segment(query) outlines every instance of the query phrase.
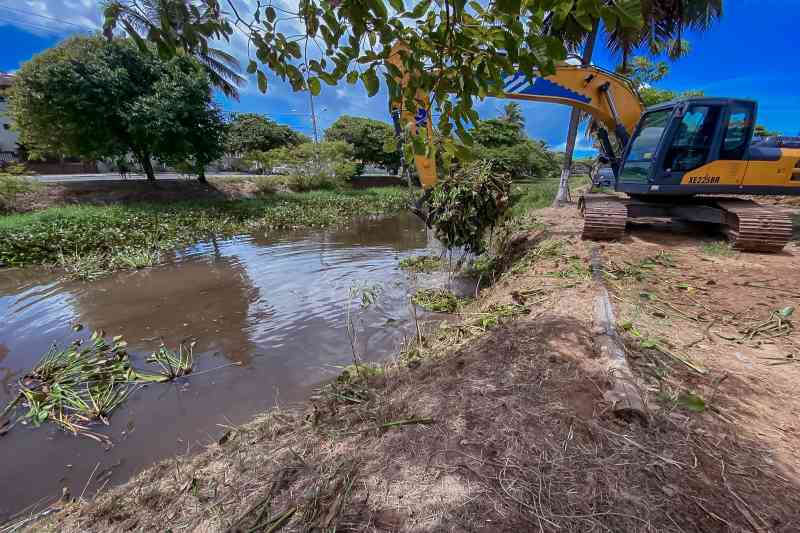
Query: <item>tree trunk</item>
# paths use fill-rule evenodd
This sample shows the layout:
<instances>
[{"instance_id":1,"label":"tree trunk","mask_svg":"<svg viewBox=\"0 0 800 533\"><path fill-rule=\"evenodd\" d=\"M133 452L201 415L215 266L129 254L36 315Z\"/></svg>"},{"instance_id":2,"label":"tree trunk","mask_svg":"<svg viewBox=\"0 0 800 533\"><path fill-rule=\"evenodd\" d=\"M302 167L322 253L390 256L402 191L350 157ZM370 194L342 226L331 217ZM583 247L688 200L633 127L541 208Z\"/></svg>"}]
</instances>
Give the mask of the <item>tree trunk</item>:
<instances>
[{"instance_id":1,"label":"tree trunk","mask_svg":"<svg viewBox=\"0 0 800 533\"><path fill-rule=\"evenodd\" d=\"M576 142L581 112L576 108L572 108L565 150L565 156L560 178L558 192L553 202L553 207L560 207L571 201L569 182L573 158L573 154ZM591 32L588 37L582 56L581 63L585 66L591 64L591 61L598 31L598 23L596 21Z\"/></svg>"},{"instance_id":2,"label":"tree trunk","mask_svg":"<svg viewBox=\"0 0 800 533\"><path fill-rule=\"evenodd\" d=\"M197 178L198 182L203 183L207 183L207 180L205 174L205 166L202 164L198 163L196 168Z\"/></svg>"},{"instance_id":3,"label":"tree trunk","mask_svg":"<svg viewBox=\"0 0 800 533\"><path fill-rule=\"evenodd\" d=\"M143 152L143 154L138 157L140 163L147 177L147 181L155 181L156 179L153 168L152 163L150 159L150 154L147 152Z\"/></svg>"}]
</instances>

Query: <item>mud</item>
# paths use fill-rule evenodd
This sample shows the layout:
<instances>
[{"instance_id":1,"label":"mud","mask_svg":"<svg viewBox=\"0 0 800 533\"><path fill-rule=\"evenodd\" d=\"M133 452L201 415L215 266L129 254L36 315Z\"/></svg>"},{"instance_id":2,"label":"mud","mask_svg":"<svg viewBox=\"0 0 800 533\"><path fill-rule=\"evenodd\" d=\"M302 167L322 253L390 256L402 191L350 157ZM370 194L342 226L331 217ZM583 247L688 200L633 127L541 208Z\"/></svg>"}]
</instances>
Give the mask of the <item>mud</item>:
<instances>
[{"instance_id":1,"label":"mud","mask_svg":"<svg viewBox=\"0 0 800 533\"><path fill-rule=\"evenodd\" d=\"M400 257L436 250L420 221L410 214L388 218L357 221L345 229L277 233L206 242L178 251L165 266L120 274L92 283L61 281L54 274L24 270L0 271L0 406L8 402L14 382L32 367L53 341L63 345L101 328L109 335L124 335L137 365L162 342L173 348L183 341L195 340L196 373L231 363L242 364L188 377L168 385L154 385L137 392L113 415L110 427L102 429L116 443L110 450L48 427L37 429L19 425L0 439L3 453L0 459L0 521L43 498L51 498L67 486L77 497L95 469L87 494L122 481L156 460L186 452L219 437L229 425L240 424L276 404L285 405L305 399L317 385L339 373L353 359L346 331L346 302L352 285L381 286L378 302L364 311L354 302L358 352L367 360L379 360L393 353L414 328L407 297L418 281L396 267ZM71 329L77 322L86 328L79 333ZM425 320L434 317L417 313Z\"/></svg>"}]
</instances>

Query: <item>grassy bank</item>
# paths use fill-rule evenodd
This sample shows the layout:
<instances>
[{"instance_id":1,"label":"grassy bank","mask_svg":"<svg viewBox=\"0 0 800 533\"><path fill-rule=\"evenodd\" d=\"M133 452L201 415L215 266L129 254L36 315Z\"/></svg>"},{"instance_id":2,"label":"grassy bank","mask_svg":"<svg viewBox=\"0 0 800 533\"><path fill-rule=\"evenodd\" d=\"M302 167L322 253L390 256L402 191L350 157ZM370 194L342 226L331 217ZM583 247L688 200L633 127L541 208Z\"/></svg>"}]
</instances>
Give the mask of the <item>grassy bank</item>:
<instances>
[{"instance_id":1,"label":"grassy bank","mask_svg":"<svg viewBox=\"0 0 800 533\"><path fill-rule=\"evenodd\" d=\"M318 227L343 223L355 216L390 213L402 209L407 201L407 192L399 188L381 188L356 191L318 191L302 193L278 193L236 200L191 200L168 203L134 203L100 206L86 205L49 208L41 211L0 217L0 266L23 266L39 264L58 265L80 272L82 265L108 270L157 264L161 252L213 235L230 235L263 228Z\"/></svg>"}]
</instances>

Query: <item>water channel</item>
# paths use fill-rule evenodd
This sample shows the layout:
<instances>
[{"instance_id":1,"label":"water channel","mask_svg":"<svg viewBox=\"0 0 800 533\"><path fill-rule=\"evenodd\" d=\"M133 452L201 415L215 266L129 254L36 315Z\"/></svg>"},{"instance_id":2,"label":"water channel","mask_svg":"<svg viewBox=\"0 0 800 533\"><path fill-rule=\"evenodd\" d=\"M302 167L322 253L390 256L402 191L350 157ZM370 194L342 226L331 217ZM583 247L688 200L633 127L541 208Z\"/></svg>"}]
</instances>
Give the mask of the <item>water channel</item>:
<instances>
[{"instance_id":1,"label":"water channel","mask_svg":"<svg viewBox=\"0 0 800 533\"><path fill-rule=\"evenodd\" d=\"M10 400L17 380L32 368L53 342L63 346L100 328L109 336L124 335L136 367L147 366L143 359L163 342L174 349L180 342L195 339L195 373L234 362L241 364L138 390L114 413L109 427L98 426L115 444L107 450L91 440L74 437L47 425L37 429L19 424L0 439L0 521L41 499L57 497L65 486L76 497L95 470L88 494L106 484L120 483L157 460L194 450L222 434L222 425L241 424L277 404L284 405L302 401L321 383L334 376L353 359L346 331L346 307L351 286L380 286L376 304L357 312L358 348L367 360L378 361L394 353L414 328L408 297L417 281L397 267L400 257L435 251L436 245L416 216L405 214L391 217L357 220L345 228L326 230L299 230L208 241L177 251L164 266L117 274L91 283L66 281L51 273L25 269L0 271L0 407ZM78 333L72 330L77 322L86 328Z\"/></svg>"}]
</instances>

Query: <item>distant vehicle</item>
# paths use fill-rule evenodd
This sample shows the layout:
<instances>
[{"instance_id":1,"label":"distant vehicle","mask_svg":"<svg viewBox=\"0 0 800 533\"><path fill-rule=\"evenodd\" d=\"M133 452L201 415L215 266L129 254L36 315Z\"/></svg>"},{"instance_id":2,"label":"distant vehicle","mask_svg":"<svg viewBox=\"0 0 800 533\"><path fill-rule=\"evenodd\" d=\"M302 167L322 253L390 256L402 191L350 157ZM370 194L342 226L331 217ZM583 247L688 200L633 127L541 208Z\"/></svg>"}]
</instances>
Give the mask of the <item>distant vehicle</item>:
<instances>
[{"instance_id":1,"label":"distant vehicle","mask_svg":"<svg viewBox=\"0 0 800 533\"><path fill-rule=\"evenodd\" d=\"M612 188L614 187L615 177L613 171L610 167L601 167L594 176L593 181L593 185L596 187L607 187Z\"/></svg>"}]
</instances>

